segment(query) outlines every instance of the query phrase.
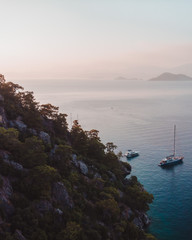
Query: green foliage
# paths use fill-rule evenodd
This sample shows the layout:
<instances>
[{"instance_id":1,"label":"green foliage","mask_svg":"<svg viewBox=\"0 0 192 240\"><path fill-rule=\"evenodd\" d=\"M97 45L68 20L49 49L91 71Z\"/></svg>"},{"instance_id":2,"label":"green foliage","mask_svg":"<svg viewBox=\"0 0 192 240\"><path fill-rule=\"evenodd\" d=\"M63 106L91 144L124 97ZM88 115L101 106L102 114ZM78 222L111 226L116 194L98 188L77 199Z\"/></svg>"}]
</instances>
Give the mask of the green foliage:
<instances>
[{"instance_id":1,"label":"green foliage","mask_svg":"<svg viewBox=\"0 0 192 240\"><path fill-rule=\"evenodd\" d=\"M6 128L0 127L0 143L1 149L3 149L15 154L18 155L19 151L20 153L20 148L22 144L21 143L18 138L19 134L19 133L16 129L12 128L4 129Z\"/></svg>"},{"instance_id":2,"label":"green foliage","mask_svg":"<svg viewBox=\"0 0 192 240\"><path fill-rule=\"evenodd\" d=\"M112 198L104 200L102 200L98 201L96 205L97 205L98 212L101 214L104 221L110 221L117 220L119 216L120 210L116 201Z\"/></svg>"},{"instance_id":3,"label":"green foliage","mask_svg":"<svg viewBox=\"0 0 192 240\"><path fill-rule=\"evenodd\" d=\"M51 193L51 185L52 183L57 181L60 180L60 177L56 169L47 165L42 165L44 166L38 166L32 169L29 176L29 181L31 181L31 186L28 192L29 196L30 196L33 198L41 198L39 197L45 198L49 198Z\"/></svg>"},{"instance_id":4,"label":"green foliage","mask_svg":"<svg viewBox=\"0 0 192 240\"><path fill-rule=\"evenodd\" d=\"M148 192L143 189L142 185L138 182L136 177L134 176L132 176L132 177L129 182L129 183L126 187L125 191L126 193L124 196L124 202L129 205L132 209L137 209L142 211L146 211L149 210L149 204L152 203L153 199L153 195L148 193Z\"/></svg>"},{"instance_id":5,"label":"green foliage","mask_svg":"<svg viewBox=\"0 0 192 240\"><path fill-rule=\"evenodd\" d=\"M20 159L20 161L23 165L24 167L29 168L30 168L41 165L45 165L47 161L47 154L43 151L45 151L45 148L42 141L35 136L28 138L26 138L25 142L22 147L23 147L23 153Z\"/></svg>"},{"instance_id":6,"label":"green foliage","mask_svg":"<svg viewBox=\"0 0 192 240\"><path fill-rule=\"evenodd\" d=\"M80 225L75 222L68 222L65 229L59 233L58 238L57 236L57 240L76 240L80 239L81 233L82 233L82 229Z\"/></svg>"},{"instance_id":7,"label":"green foliage","mask_svg":"<svg viewBox=\"0 0 192 240\"><path fill-rule=\"evenodd\" d=\"M27 240L87 240L116 239L123 240L127 239L136 240L144 239L148 240L156 239L148 234L144 234L144 231L135 226L130 219L125 221L122 210L128 207L132 209L134 215L137 211L147 211L153 199L152 195L146 192L135 176L125 181L125 176L126 170L131 171L131 166L126 162L120 162L121 153L115 154L116 145L109 141L106 145L102 143L97 130L84 131L76 119L69 133L68 126L66 119L67 115L59 113L58 108L50 104L39 105L36 101L32 92L24 92L22 87L14 83L2 81L0 84L0 94L6 99L0 103L4 108L9 120L15 120L19 116L26 125L28 129L22 132L12 128L0 128L0 145L2 150L8 155L10 160L21 163L25 169L20 171L16 169L0 157L0 173L10 181L13 188L13 192L10 202L15 207L15 212L11 215L7 217L2 210L0 214L4 221L0 231L0 239L12 240L15 239L14 233L16 229L20 230ZM62 181L67 190L66 197L63 204L53 201L51 190L54 182ZM89 168L88 174L84 175L79 171L79 167L72 162L72 153L76 153L79 159L85 162ZM38 134L41 130L46 131L51 137L51 145L47 147L38 137L33 135L33 129ZM65 201L69 200L68 195L74 205L72 209L65 205ZM0 188L3 184L3 180L0 177ZM62 212L56 208L61 207ZM33 128L32 131L28 128Z\"/></svg>"},{"instance_id":8,"label":"green foliage","mask_svg":"<svg viewBox=\"0 0 192 240\"><path fill-rule=\"evenodd\" d=\"M71 146L67 145L64 145L60 144L56 149L54 157L54 164L59 171L61 175L66 177L66 176L70 174L71 161L72 157L72 150Z\"/></svg>"},{"instance_id":9,"label":"green foliage","mask_svg":"<svg viewBox=\"0 0 192 240\"><path fill-rule=\"evenodd\" d=\"M47 236L45 232L46 231L40 230L42 229L37 229L32 235L31 240L47 240Z\"/></svg>"},{"instance_id":10,"label":"green foliage","mask_svg":"<svg viewBox=\"0 0 192 240\"><path fill-rule=\"evenodd\" d=\"M88 139L86 134L83 130L79 124L77 120L76 119L73 123L73 124L71 132L71 140L72 146L75 150L81 154L84 154L85 156L87 149L87 143Z\"/></svg>"}]
</instances>

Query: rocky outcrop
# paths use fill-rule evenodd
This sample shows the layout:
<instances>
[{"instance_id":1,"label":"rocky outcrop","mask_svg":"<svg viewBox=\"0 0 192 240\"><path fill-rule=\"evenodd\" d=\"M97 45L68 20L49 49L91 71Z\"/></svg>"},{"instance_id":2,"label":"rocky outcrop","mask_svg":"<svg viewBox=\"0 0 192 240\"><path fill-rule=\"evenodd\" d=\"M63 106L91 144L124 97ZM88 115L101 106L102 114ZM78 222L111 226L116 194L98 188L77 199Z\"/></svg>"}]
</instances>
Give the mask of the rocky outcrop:
<instances>
[{"instance_id":1,"label":"rocky outcrop","mask_svg":"<svg viewBox=\"0 0 192 240\"><path fill-rule=\"evenodd\" d=\"M134 218L133 222L138 228L143 229L149 225L150 224L150 220L146 213L142 212L136 211L136 215L138 215Z\"/></svg>"},{"instance_id":2,"label":"rocky outcrop","mask_svg":"<svg viewBox=\"0 0 192 240\"><path fill-rule=\"evenodd\" d=\"M89 170L86 164L81 160L77 160L77 155L76 154L72 154L72 162L75 166L75 167L79 168L80 172L84 175L87 175L89 171Z\"/></svg>"},{"instance_id":3,"label":"rocky outcrop","mask_svg":"<svg viewBox=\"0 0 192 240\"><path fill-rule=\"evenodd\" d=\"M79 165L77 158L77 155L76 154L72 154L72 162L77 168Z\"/></svg>"},{"instance_id":4,"label":"rocky outcrop","mask_svg":"<svg viewBox=\"0 0 192 240\"><path fill-rule=\"evenodd\" d=\"M9 121L9 126L15 128L16 128L20 131L22 132L27 130L27 125L23 123L23 121L19 119L21 118L19 118L16 120Z\"/></svg>"},{"instance_id":5,"label":"rocky outcrop","mask_svg":"<svg viewBox=\"0 0 192 240\"><path fill-rule=\"evenodd\" d=\"M78 161L79 163L79 168L82 174L87 175L88 173L88 168L86 164L82 161Z\"/></svg>"},{"instance_id":6,"label":"rocky outcrop","mask_svg":"<svg viewBox=\"0 0 192 240\"><path fill-rule=\"evenodd\" d=\"M2 181L1 185L2 185L0 189L0 208L4 213L6 216L10 215L14 213L14 208L11 202L10 201L11 195L12 197L13 190L10 182L8 178L0 175L1 181Z\"/></svg>"},{"instance_id":7,"label":"rocky outcrop","mask_svg":"<svg viewBox=\"0 0 192 240\"><path fill-rule=\"evenodd\" d=\"M3 161L14 168L14 169L19 170L24 170L23 166L21 164L10 160L4 159Z\"/></svg>"},{"instance_id":8,"label":"rocky outcrop","mask_svg":"<svg viewBox=\"0 0 192 240\"><path fill-rule=\"evenodd\" d=\"M0 107L0 125L6 128L7 128L8 122L5 112L4 108L2 107ZM0 94L0 99L2 99L3 98Z\"/></svg>"},{"instance_id":9,"label":"rocky outcrop","mask_svg":"<svg viewBox=\"0 0 192 240\"><path fill-rule=\"evenodd\" d=\"M19 170L24 170L23 166L21 164L14 161L9 160L10 158L11 153L10 155L10 153L4 150L0 150L0 156L4 162L13 167L14 169Z\"/></svg>"},{"instance_id":10,"label":"rocky outcrop","mask_svg":"<svg viewBox=\"0 0 192 240\"><path fill-rule=\"evenodd\" d=\"M39 136L42 140L43 142L47 144L51 144L51 142L49 134L43 131L42 130L39 134Z\"/></svg>"},{"instance_id":11,"label":"rocky outcrop","mask_svg":"<svg viewBox=\"0 0 192 240\"><path fill-rule=\"evenodd\" d=\"M71 198L68 193L67 189L66 188L62 182L57 182L53 184L52 191L52 198L53 202L61 206L61 208L73 208L74 206L74 204Z\"/></svg>"},{"instance_id":12,"label":"rocky outcrop","mask_svg":"<svg viewBox=\"0 0 192 240\"><path fill-rule=\"evenodd\" d=\"M26 238L25 238L20 230L16 229L14 234L14 238L17 240L26 240Z\"/></svg>"}]
</instances>

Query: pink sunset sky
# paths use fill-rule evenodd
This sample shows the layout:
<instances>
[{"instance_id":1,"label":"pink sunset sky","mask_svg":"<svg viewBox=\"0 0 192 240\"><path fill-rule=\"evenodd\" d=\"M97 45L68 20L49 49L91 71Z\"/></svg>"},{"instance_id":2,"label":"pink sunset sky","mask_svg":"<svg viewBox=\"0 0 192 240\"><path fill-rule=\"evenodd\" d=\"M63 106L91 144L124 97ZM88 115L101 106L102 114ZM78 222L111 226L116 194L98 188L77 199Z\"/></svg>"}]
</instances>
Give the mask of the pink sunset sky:
<instances>
[{"instance_id":1,"label":"pink sunset sky","mask_svg":"<svg viewBox=\"0 0 192 240\"><path fill-rule=\"evenodd\" d=\"M164 71L168 71L179 72L187 74L192 74L192 26L191 28L192 16L191 12L192 6L192 1L186 0L155 0L100 0L96 1L92 0L35 0L31 1L21 0L2 0L0 3L1 14L0 15L0 29L1 33L0 42L0 61L1 73L5 75L7 79L36 79L95 78L114 78L120 76L124 76L128 78L139 78L146 79Z\"/></svg>"}]
</instances>

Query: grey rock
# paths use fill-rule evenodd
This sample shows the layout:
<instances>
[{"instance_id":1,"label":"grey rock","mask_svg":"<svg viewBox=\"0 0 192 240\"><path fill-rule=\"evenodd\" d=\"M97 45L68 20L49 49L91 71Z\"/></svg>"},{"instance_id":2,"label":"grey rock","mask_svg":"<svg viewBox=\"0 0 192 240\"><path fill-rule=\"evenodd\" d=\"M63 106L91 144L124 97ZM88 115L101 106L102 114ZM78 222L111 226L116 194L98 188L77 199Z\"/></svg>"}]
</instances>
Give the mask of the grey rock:
<instances>
[{"instance_id":1,"label":"grey rock","mask_svg":"<svg viewBox=\"0 0 192 240\"><path fill-rule=\"evenodd\" d=\"M7 117L6 116L5 111L3 107L0 107L0 125L4 127L7 127L8 123Z\"/></svg>"},{"instance_id":2,"label":"grey rock","mask_svg":"<svg viewBox=\"0 0 192 240\"><path fill-rule=\"evenodd\" d=\"M101 179L102 178L100 174L97 172L94 174L94 177L95 179L100 178Z\"/></svg>"},{"instance_id":3,"label":"grey rock","mask_svg":"<svg viewBox=\"0 0 192 240\"><path fill-rule=\"evenodd\" d=\"M3 161L17 170L24 170L23 166L21 164L14 161L9 160L10 157L10 153L6 151L2 150L0 150L0 156L2 157Z\"/></svg>"},{"instance_id":4,"label":"grey rock","mask_svg":"<svg viewBox=\"0 0 192 240\"><path fill-rule=\"evenodd\" d=\"M16 120L12 121L14 125L14 127L18 128L20 131L25 131L27 129L27 125L23 123L20 119L19 117L19 120Z\"/></svg>"},{"instance_id":5,"label":"grey rock","mask_svg":"<svg viewBox=\"0 0 192 240\"><path fill-rule=\"evenodd\" d=\"M29 128L28 130L32 135L37 136L38 134L36 130L35 129Z\"/></svg>"},{"instance_id":6,"label":"grey rock","mask_svg":"<svg viewBox=\"0 0 192 240\"><path fill-rule=\"evenodd\" d=\"M4 98L0 93L0 101L3 102L4 102Z\"/></svg>"},{"instance_id":7,"label":"grey rock","mask_svg":"<svg viewBox=\"0 0 192 240\"><path fill-rule=\"evenodd\" d=\"M60 215L63 215L63 211L61 209L57 208L56 210L55 208L55 212Z\"/></svg>"},{"instance_id":8,"label":"grey rock","mask_svg":"<svg viewBox=\"0 0 192 240\"><path fill-rule=\"evenodd\" d=\"M8 178L3 176L0 176L2 180L3 181L2 186L0 189L0 208L5 214L6 215L10 215L14 213L14 208L10 201L11 195L12 197L13 190L10 182Z\"/></svg>"},{"instance_id":9,"label":"grey rock","mask_svg":"<svg viewBox=\"0 0 192 240\"><path fill-rule=\"evenodd\" d=\"M50 155L53 156L54 156L55 152L56 154L56 148L57 150L58 146L56 143L52 149L51 148Z\"/></svg>"},{"instance_id":10,"label":"grey rock","mask_svg":"<svg viewBox=\"0 0 192 240\"><path fill-rule=\"evenodd\" d=\"M88 168L86 164L82 161L78 161L79 163L79 167L82 174L87 175L88 173Z\"/></svg>"},{"instance_id":11,"label":"grey rock","mask_svg":"<svg viewBox=\"0 0 192 240\"><path fill-rule=\"evenodd\" d=\"M43 142L47 144L51 144L51 142L49 134L43 131L42 130L39 134L39 136L43 141Z\"/></svg>"},{"instance_id":12,"label":"grey rock","mask_svg":"<svg viewBox=\"0 0 192 240\"><path fill-rule=\"evenodd\" d=\"M140 217L135 217L133 221L133 222L138 228L143 229L144 225Z\"/></svg>"},{"instance_id":13,"label":"grey rock","mask_svg":"<svg viewBox=\"0 0 192 240\"><path fill-rule=\"evenodd\" d=\"M3 161L17 170L23 170L24 169L22 165L19 163L5 159Z\"/></svg>"},{"instance_id":14,"label":"grey rock","mask_svg":"<svg viewBox=\"0 0 192 240\"><path fill-rule=\"evenodd\" d=\"M58 204L63 208L73 208L74 206L74 204L71 198L68 193L66 188L63 183L59 182L55 183L54 182L52 189L52 199L54 203Z\"/></svg>"},{"instance_id":15,"label":"grey rock","mask_svg":"<svg viewBox=\"0 0 192 240\"><path fill-rule=\"evenodd\" d=\"M79 164L77 159L77 155L76 154L72 154L72 163L77 167L79 167Z\"/></svg>"},{"instance_id":16,"label":"grey rock","mask_svg":"<svg viewBox=\"0 0 192 240\"><path fill-rule=\"evenodd\" d=\"M150 224L150 220L146 213L142 212L136 211L137 215L138 216L134 218L133 222L138 228L143 229L149 225Z\"/></svg>"},{"instance_id":17,"label":"grey rock","mask_svg":"<svg viewBox=\"0 0 192 240\"><path fill-rule=\"evenodd\" d=\"M15 239L18 240L26 240L26 238L25 238L20 230L16 229L14 235Z\"/></svg>"}]
</instances>

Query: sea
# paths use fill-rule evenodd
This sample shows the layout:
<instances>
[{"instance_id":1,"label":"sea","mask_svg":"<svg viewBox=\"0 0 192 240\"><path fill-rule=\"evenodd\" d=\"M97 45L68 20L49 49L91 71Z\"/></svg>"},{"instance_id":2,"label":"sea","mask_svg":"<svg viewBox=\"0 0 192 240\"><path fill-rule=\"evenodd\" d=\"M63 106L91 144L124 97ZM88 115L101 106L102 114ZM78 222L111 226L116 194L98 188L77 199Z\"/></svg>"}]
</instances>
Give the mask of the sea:
<instances>
[{"instance_id":1,"label":"sea","mask_svg":"<svg viewBox=\"0 0 192 240\"><path fill-rule=\"evenodd\" d=\"M88 130L95 129L99 130L100 137L103 143L113 142L123 154L129 149L140 151L140 156L129 161L124 156L121 161L127 161L132 165L132 175L136 175L139 180L144 186L146 190L154 195L154 200L150 207L148 214L151 220L151 223L147 231L154 235L160 240L192 240L192 82L186 81L169 82L169 81L119 80L108 79L108 80L83 79L71 80L53 80L18 80L13 82L21 84L28 91L33 91L36 99L40 104L49 103L59 107L60 112L68 114L68 123L70 129L74 120L78 120L83 129ZM161 159L173 152L173 133L174 125L176 125L176 153L184 156L184 162L180 164L164 169L158 166Z\"/></svg>"}]
</instances>

